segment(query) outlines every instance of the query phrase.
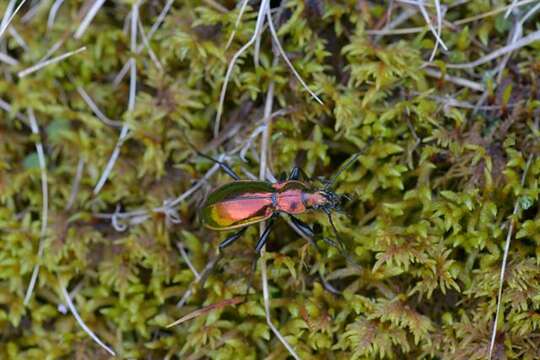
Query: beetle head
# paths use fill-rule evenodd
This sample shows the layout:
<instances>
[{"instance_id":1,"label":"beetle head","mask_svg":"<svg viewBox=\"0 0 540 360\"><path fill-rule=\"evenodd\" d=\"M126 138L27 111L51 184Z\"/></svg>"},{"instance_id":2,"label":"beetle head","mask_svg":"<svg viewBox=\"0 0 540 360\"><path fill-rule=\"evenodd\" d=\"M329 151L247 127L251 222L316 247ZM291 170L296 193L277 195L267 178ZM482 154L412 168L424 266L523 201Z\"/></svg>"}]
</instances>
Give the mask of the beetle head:
<instances>
[{"instance_id":1,"label":"beetle head","mask_svg":"<svg viewBox=\"0 0 540 360\"><path fill-rule=\"evenodd\" d=\"M319 208L326 212L336 210L339 208L342 200L341 196L330 190L325 188L325 189L318 191L318 193L322 200L315 208Z\"/></svg>"}]
</instances>

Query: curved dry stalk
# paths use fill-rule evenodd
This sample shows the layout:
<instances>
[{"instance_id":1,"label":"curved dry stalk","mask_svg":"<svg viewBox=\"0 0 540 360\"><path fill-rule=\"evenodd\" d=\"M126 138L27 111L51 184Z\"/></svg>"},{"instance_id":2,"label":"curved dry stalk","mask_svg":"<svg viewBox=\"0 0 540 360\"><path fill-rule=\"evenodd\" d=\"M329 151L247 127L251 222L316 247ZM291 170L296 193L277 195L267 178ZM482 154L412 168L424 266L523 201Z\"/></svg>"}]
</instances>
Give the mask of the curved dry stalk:
<instances>
[{"instance_id":1,"label":"curved dry stalk","mask_svg":"<svg viewBox=\"0 0 540 360\"><path fill-rule=\"evenodd\" d=\"M273 24L272 16L270 11L268 11L267 16L269 28L275 43L279 51L281 56L284 60L297 79L306 90L319 104L323 105L322 101L307 85L302 78L298 73L288 58L280 42L276 31Z\"/></svg>"},{"instance_id":2,"label":"curved dry stalk","mask_svg":"<svg viewBox=\"0 0 540 360\"><path fill-rule=\"evenodd\" d=\"M96 0L90 8L86 14L86 15L74 34L74 39L79 39L83 36L91 22L105 2L105 0Z\"/></svg>"},{"instance_id":3,"label":"curved dry stalk","mask_svg":"<svg viewBox=\"0 0 540 360\"><path fill-rule=\"evenodd\" d=\"M28 287L25 295L24 302L26 306L29 302L39 274L40 266L40 262L44 249L44 238L46 234L48 222L48 187L47 180L46 161L42 144L40 140L37 141L36 146L39 162L41 175L42 191L42 214L40 236L37 258L37 262L34 267ZM32 108L28 109L28 117L32 133L39 138L39 128Z\"/></svg>"},{"instance_id":4,"label":"curved dry stalk","mask_svg":"<svg viewBox=\"0 0 540 360\"><path fill-rule=\"evenodd\" d=\"M57 57L45 61L41 61L34 65L28 68L17 73L18 77L22 78L30 74L40 70L45 67L49 65L57 63L69 57L77 54L81 52L86 50L85 45L77 50L68 52L61 55Z\"/></svg>"},{"instance_id":5,"label":"curved dry stalk","mask_svg":"<svg viewBox=\"0 0 540 360\"><path fill-rule=\"evenodd\" d=\"M227 50L230 46L235 36L242 17L245 10L247 6L248 0L242 0L241 7L240 5L240 10L235 23L234 29L226 44L225 49Z\"/></svg>"},{"instance_id":6,"label":"curved dry stalk","mask_svg":"<svg viewBox=\"0 0 540 360\"><path fill-rule=\"evenodd\" d=\"M261 277L263 292L263 296L266 320L267 324L275 335L295 359L299 360L300 358L291 346L275 326L272 322L270 310L270 296L268 286L268 279L267 274L266 259L265 255L266 251L266 246L262 246L260 257L261 269ZM266 179L268 150L269 145L270 133L271 128L268 123L263 133L261 143L259 178L264 181ZM264 113L264 118L268 118L271 116L274 96L274 82L272 81L269 86L266 98ZM260 234L264 233L265 222L260 224ZM274 64L276 63L277 57L274 57Z\"/></svg>"},{"instance_id":7,"label":"curved dry stalk","mask_svg":"<svg viewBox=\"0 0 540 360\"><path fill-rule=\"evenodd\" d=\"M12 11L13 8L16 2L16 0L11 0L7 8L1 23L0 26L0 39L17 13L27 0L22 0L14 11Z\"/></svg>"},{"instance_id":8,"label":"curved dry stalk","mask_svg":"<svg viewBox=\"0 0 540 360\"><path fill-rule=\"evenodd\" d=\"M69 309L79 325L83 330L85 332L100 346L113 356L116 356L115 352L103 342L97 336L85 323L80 316L78 312L71 299L70 295L67 291L66 286L60 284L60 289L63 297Z\"/></svg>"},{"instance_id":9,"label":"curved dry stalk","mask_svg":"<svg viewBox=\"0 0 540 360\"><path fill-rule=\"evenodd\" d=\"M373 35L383 36L388 35L400 35L420 33L427 30L429 26L418 26L420 27L415 27L395 29L366 30L366 34ZM508 5L477 15L454 21L450 24L456 26L462 25L478 20L488 17L496 15L506 10L512 6ZM519 2L516 2L515 7L523 6L529 4L539 1L537 0L524 0ZM446 27L451 25L447 23L443 25Z\"/></svg>"},{"instance_id":10,"label":"curved dry stalk","mask_svg":"<svg viewBox=\"0 0 540 360\"><path fill-rule=\"evenodd\" d=\"M255 28L254 33L250 40L235 53L229 63L224 79L224 81L220 95L215 121L214 128L214 137L217 137L219 131L225 97L228 84L233 70L237 60L256 40L260 33L260 29L262 26L266 9L265 3L269 0L264 0L260 7L258 14Z\"/></svg>"},{"instance_id":11,"label":"curved dry stalk","mask_svg":"<svg viewBox=\"0 0 540 360\"><path fill-rule=\"evenodd\" d=\"M94 195L98 194L106 182L115 163L120 154L121 147L129 135L129 127L125 123L122 127L121 132L114 149L104 170L93 191ZM132 112L135 108L136 90L137 82L136 61L134 57L129 59L130 69L130 82L128 102L127 112ZM139 17L139 1L132 6L131 23L131 49L133 53L137 50L137 25Z\"/></svg>"},{"instance_id":12,"label":"curved dry stalk","mask_svg":"<svg viewBox=\"0 0 540 360\"><path fill-rule=\"evenodd\" d=\"M506 269L509 252L510 245L514 227L517 219L515 218L518 212L519 208L519 203L520 202L516 201L510 220L510 224L506 238L503 257L500 274L499 282L499 286L497 298L497 304L493 328L490 342L488 360L491 360L493 353L495 343L496 339L497 327L500 310L502 299L502 294L504 282L504 278ZM534 157L530 155L524 169L521 180L521 186L523 187L525 183L526 177L530 166Z\"/></svg>"},{"instance_id":13,"label":"curved dry stalk","mask_svg":"<svg viewBox=\"0 0 540 360\"><path fill-rule=\"evenodd\" d=\"M55 0L49 12L47 23L47 27L49 31L53 27L56 17L57 13L59 9L64 2L64 0Z\"/></svg>"},{"instance_id":14,"label":"curved dry stalk","mask_svg":"<svg viewBox=\"0 0 540 360\"><path fill-rule=\"evenodd\" d=\"M475 61L467 63L455 64L447 64L446 66L447 68L460 69L474 68L475 67L481 65L506 54L514 51L520 48L528 45L536 41L540 41L540 29L524 37L513 43L496 50L489 54Z\"/></svg>"}]
</instances>

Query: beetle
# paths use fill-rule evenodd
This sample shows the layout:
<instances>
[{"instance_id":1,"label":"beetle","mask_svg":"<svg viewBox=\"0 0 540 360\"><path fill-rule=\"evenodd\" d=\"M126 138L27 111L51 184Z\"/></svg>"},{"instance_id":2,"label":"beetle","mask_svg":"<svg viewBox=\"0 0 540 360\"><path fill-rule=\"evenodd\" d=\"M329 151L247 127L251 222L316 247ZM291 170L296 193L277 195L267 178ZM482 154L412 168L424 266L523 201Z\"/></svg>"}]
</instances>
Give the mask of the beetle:
<instances>
[{"instance_id":1,"label":"beetle","mask_svg":"<svg viewBox=\"0 0 540 360\"><path fill-rule=\"evenodd\" d=\"M257 256L266 243L274 224L274 219L281 213L287 214L299 231L310 239L314 239L314 233L311 227L296 217L310 210L320 210L326 213L338 241L337 231L332 219L331 213L339 208L342 201L346 196L336 194L333 190L333 186L339 175L356 161L360 153L354 154L334 175L322 188L313 188L308 182L300 180L300 175L306 176L299 167L294 167L287 178L274 183L265 181L243 180L224 162L199 153L204 157L218 164L234 181L223 185L210 193L201 209L201 218L204 226L213 230L221 231L238 230L220 243L219 248L222 249L230 245L244 234L248 226L269 220L255 247ZM331 240L323 239L328 242L335 246Z\"/></svg>"}]
</instances>

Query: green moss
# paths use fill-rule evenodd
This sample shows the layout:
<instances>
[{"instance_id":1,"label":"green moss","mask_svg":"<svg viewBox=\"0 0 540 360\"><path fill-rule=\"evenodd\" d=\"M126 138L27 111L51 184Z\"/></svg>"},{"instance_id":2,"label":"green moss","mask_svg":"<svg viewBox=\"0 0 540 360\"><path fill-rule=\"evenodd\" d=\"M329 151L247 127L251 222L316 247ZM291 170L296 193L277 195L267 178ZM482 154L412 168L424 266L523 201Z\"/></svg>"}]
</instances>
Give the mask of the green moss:
<instances>
[{"instance_id":1,"label":"green moss","mask_svg":"<svg viewBox=\"0 0 540 360\"><path fill-rule=\"evenodd\" d=\"M276 176L299 164L312 178L330 177L351 154L363 151L357 162L340 176L335 190L352 198L333 220L348 249L348 258L321 240L319 253L281 220L271 236L267 254L272 322L301 358L312 359L483 359L487 357L494 318L504 244L510 230L511 245L493 358L540 358L540 247L538 129L539 116L538 85L539 54L537 45L516 48L500 76L493 72L502 58L463 71L446 65L472 61L506 44L516 20L501 13L460 24L459 20L490 11L504 2L472 1L447 9L442 35L449 51L438 51L434 65L424 66L436 41L427 27L414 33L379 36L370 31L383 28L387 5L355 1L288 1L272 15L283 47L303 80L325 101L322 106L312 99L274 50L268 28L263 32L259 66L254 66L252 46L237 60L228 85L219 137L213 139L213 127L228 61L250 39L255 28L259 3L251 1L229 48L225 46L234 29L239 9L222 14L215 3L232 10L234 1L176 1L149 42L159 65L144 46L139 54L130 51L129 15L134 1L107 1L80 40L72 36L86 13L89 1L65 1L48 30L49 3L25 24L21 17L31 9L28 2L12 24L27 46L26 51L10 33L3 34L4 52L18 61L18 65L1 64L0 97L8 105L0 115L0 358L106 358L108 354L89 338L69 312L63 312L62 286L66 283L82 320L122 358L286 359L289 354L267 325L258 268L252 293L240 304L209 309L198 317L171 328L165 326L192 311L245 295L257 233L255 226L229 248L203 285L192 286L197 277L185 259L201 273L226 235L203 228L197 211L209 190L230 180L223 174L211 175L194 194L168 208L167 202L187 192L214 164L197 155L185 139L209 155L234 154L228 161L236 171L257 174L261 147L257 130L264 123L264 102L270 85L274 86L274 111L283 111L270 121L269 165ZM93 191L118 141L120 128L103 123L79 94L83 88L113 125L126 124L130 130L107 182L97 195ZM42 258L37 257L42 217L42 184L35 142L42 140L47 162L49 217ZM66 39L54 56L86 45L88 50L20 79L16 73L38 62L59 39ZM136 62L137 89L134 110L128 113L130 74L116 84L112 80L132 57ZM164 4L152 1L141 3L140 20L147 35ZM310 212L300 217L329 238L336 237L324 213ZM30 304L22 303L35 264L42 266ZM35 110L41 136L32 135L26 119L28 109ZM425 27L425 19L417 11L400 28ZM485 95L454 80L459 76L487 89ZM538 29L533 16L522 27L525 35ZM323 287L321 275L343 294L336 296ZM392 20L405 10L398 2L393 2ZM434 68L448 77L442 80L433 76ZM519 17L532 8L532 4L520 7ZM431 1L426 9L436 18Z\"/></svg>"}]
</instances>

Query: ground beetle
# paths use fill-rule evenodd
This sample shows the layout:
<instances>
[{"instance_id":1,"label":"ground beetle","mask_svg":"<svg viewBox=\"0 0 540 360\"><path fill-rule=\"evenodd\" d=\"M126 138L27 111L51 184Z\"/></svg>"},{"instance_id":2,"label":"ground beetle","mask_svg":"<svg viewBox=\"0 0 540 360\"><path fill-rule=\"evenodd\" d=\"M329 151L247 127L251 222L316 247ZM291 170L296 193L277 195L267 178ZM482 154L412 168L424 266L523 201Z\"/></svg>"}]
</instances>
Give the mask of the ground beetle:
<instances>
[{"instance_id":1,"label":"ground beetle","mask_svg":"<svg viewBox=\"0 0 540 360\"><path fill-rule=\"evenodd\" d=\"M242 236L248 226L267 220L267 225L256 245L255 250L258 255L267 241L269 235L274 224L274 219L281 213L287 214L295 226L308 238L314 239L314 233L310 226L300 220L295 216L303 213L310 209L321 210L326 213L335 233L337 242L344 248L337 235L337 231L332 220L331 212L338 209L344 197L337 194L333 191L333 185L340 174L357 160L360 153L356 153L347 161L340 168L334 175L322 188L314 189L305 181L300 181L300 176L306 177L300 168L294 167L289 176L275 183L264 181L240 180L239 176L225 163L202 154L200 155L217 163L234 181L224 185L213 191L208 197L201 211L202 222L208 228L221 231L240 229L220 243L219 248L223 249ZM337 245L331 241L323 239L335 246Z\"/></svg>"}]
</instances>

